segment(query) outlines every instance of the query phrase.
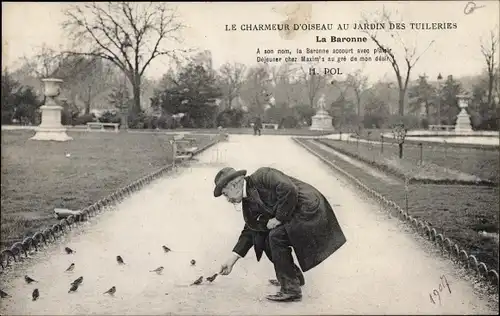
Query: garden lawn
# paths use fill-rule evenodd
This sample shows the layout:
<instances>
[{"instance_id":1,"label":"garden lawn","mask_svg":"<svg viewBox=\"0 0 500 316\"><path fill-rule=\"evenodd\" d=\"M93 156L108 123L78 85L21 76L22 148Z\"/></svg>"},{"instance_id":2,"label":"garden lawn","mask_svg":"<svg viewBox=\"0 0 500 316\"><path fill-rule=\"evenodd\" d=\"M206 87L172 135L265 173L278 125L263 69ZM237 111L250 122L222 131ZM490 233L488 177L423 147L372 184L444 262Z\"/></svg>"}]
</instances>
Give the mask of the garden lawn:
<instances>
[{"instance_id":1,"label":"garden lawn","mask_svg":"<svg viewBox=\"0 0 500 316\"><path fill-rule=\"evenodd\" d=\"M16 131L2 131L1 174L1 231L0 246L3 248L56 222L54 208L80 209L91 204L136 180L172 162L172 150L169 141L174 136L160 133L128 133L68 132L74 140L67 142L53 142L28 140L34 135L34 131L18 130ZM209 143L211 136L193 135L197 140L199 148Z\"/></svg>"},{"instance_id":2,"label":"garden lawn","mask_svg":"<svg viewBox=\"0 0 500 316\"><path fill-rule=\"evenodd\" d=\"M498 267L499 199L499 187L466 185L432 184L409 184L408 189L408 213L414 217L426 222L438 232L443 234L469 253L474 255L489 267L498 271ZM366 169L360 168L341 159L333 153L320 147L317 142L310 140L305 143L324 157L355 177L371 188L395 202L405 210L406 205L404 180L388 175L393 181L387 181L369 174ZM479 231L484 231L497 234L497 239L482 236Z\"/></svg>"},{"instance_id":3,"label":"garden lawn","mask_svg":"<svg viewBox=\"0 0 500 316\"><path fill-rule=\"evenodd\" d=\"M490 185L498 185L499 177L499 150L492 150L473 148L464 148L434 144L422 144L422 164L420 165L421 152L419 145L409 144L404 144L403 159L399 159L399 150L397 145L392 143L385 143L381 154L381 144L376 144L353 141L342 141L331 139L320 139L318 141L343 153L375 165L381 168L385 168L390 172L419 180L468 182L473 183L478 181L491 182Z\"/></svg>"}]
</instances>

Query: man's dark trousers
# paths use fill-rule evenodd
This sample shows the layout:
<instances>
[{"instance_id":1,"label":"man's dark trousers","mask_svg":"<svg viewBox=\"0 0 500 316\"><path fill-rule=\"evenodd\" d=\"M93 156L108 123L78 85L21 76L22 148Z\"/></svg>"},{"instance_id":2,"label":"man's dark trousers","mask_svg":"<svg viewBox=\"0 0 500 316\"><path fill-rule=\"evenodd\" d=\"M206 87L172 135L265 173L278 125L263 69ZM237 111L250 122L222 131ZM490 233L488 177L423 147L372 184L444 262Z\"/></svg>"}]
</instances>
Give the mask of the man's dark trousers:
<instances>
[{"instance_id":1,"label":"man's dark trousers","mask_svg":"<svg viewBox=\"0 0 500 316\"><path fill-rule=\"evenodd\" d=\"M293 259L291 250L292 250L290 241L288 237L284 226L278 226L269 232L266 238L265 247L264 251L269 259L274 265L277 278L281 286L281 292L289 294L301 294L300 285L304 284L304 278L300 268L295 265Z\"/></svg>"}]
</instances>

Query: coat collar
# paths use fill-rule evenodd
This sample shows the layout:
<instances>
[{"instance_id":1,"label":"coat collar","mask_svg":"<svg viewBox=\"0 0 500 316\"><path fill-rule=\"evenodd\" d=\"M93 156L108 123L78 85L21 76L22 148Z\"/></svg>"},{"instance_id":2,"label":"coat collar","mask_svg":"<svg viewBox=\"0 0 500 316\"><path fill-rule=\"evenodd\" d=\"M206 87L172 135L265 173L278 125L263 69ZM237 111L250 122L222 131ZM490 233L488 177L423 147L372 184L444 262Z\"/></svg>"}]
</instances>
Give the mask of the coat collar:
<instances>
[{"instance_id":1,"label":"coat collar","mask_svg":"<svg viewBox=\"0 0 500 316\"><path fill-rule=\"evenodd\" d=\"M243 198L247 198L247 181L244 177L243 190Z\"/></svg>"},{"instance_id":2,"label":"coat collar","mask_svg":"<svg viewBox=\"0 0 500 316\"><path fill-rule=\"evenodd\" d=\"M249 176L245 176L244 179L243 199L243 201L249 202L250 198L247 193L248 193L249 189L253 187L253 183L251 178Z\"/></svg>"}]
</instances>

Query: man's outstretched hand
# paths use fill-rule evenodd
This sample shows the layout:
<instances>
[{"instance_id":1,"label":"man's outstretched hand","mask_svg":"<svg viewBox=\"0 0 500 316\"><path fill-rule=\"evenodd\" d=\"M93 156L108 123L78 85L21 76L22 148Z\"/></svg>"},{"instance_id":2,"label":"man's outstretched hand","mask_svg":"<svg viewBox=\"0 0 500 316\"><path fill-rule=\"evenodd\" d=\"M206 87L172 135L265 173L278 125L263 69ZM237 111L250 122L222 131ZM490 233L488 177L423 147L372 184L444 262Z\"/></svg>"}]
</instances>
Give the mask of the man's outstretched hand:
<instances>
[{"instance_id":1,"label":"man's outstretched hand","mask_svg":"<svg viewBox=\"0 0 500 316\"><path fill-rule=\"evenodd\" d=\"M275 218L271 218L268 222L267 224L267 228L271 230L272 229L282 224L281 223L281 222Z\"/></svg>"},{"instance_id":2,"label":"man's outstretched hand","mask_svg":"<svg viewBox=\"0 0 500 316\"><path fill-rule=\"evenodd\" d=\"M231 272L234 265L239 258L239 257L233 254L230 258L229 258L221 265L220 272L221 275L229 275Z\"/></svg>"}]
</instances>

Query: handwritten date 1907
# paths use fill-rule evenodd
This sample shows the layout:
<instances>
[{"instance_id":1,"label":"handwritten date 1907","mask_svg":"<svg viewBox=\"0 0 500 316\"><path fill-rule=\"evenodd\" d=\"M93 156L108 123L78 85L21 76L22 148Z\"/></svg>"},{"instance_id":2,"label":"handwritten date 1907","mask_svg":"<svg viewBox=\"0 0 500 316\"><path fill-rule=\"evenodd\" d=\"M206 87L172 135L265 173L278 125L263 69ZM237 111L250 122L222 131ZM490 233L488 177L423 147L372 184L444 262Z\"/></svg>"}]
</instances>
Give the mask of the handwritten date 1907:
<instances>
[{"instance_id":1,"label":"handwritten date 1907","mask_svg":"<svg viewBox=\"0 0 500 316\"><path fill-rule=\"evenodd\" d=\"M439 302L440 306L441 304L441 299L440 292L442 292L446 287L451 295L451 289L449 284L444 274L441 276L440 277L441 281L438 287L438 288L433 290L432 293L429 293L430 301L434 304L436 304L436 300L433 298L437 298Z\"/></svg>"}]
</instances>

